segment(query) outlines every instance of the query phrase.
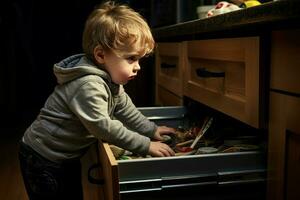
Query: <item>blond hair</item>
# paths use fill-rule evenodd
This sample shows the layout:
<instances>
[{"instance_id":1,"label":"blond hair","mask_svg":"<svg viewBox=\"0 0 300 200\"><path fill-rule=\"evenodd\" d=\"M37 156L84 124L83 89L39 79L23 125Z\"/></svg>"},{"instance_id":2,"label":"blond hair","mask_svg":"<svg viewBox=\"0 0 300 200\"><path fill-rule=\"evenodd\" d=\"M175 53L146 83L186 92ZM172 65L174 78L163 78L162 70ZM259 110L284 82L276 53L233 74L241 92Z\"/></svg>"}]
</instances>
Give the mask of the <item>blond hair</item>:
<instances>
[{"instance_id":1,"label":"blond hair","mask_svg":"<svg viewBox=\"0 0 300 200\"><path fill-rule=\"evenodd\" d=\"M89 16L86 22L85 27L83 34L83 50L85 54L89 57L93 59L93 53L95 48L99 45L104 50L111 50L119 56L121 57L125 54L129 54L137 49L133 47L138 47L139 54L143 56L152 53L155 43L149 27L143 17L132 9L125 5L116 5L113 1L109 1L104 3L99 7L94 10Z\"/></svg>"}]
</instances>

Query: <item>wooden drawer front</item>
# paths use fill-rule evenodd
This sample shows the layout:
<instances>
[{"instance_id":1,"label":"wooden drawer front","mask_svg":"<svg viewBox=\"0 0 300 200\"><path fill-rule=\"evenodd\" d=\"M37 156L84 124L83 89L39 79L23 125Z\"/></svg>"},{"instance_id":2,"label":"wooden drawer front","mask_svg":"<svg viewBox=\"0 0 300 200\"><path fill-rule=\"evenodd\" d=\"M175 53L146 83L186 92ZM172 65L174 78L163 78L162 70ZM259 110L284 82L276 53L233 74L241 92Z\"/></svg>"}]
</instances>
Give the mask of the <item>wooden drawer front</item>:
<instances>
[{"instance_id":1,"label":"wooden drawer front","mask_svg":"<svg viewBox=\"0 0 300 200\"><path fill-rule=\"evenodd\" d=\"M180 55L181 55L180 50L181 52L180 46L182 46L178 43L158 43L158 48L156 52L156 82L161 85L162 85L167 89L179 95L180 97L182 94L182 69Z\"/></svg>"},{"instance_id":2,"label":"wooden drawer front","mask_svg":"<svg viewBox=\"0 0 300 200\"><path fill-rule=\"evenodd\" d=\"M182 97L180 97L174 94L163 87L159 85L157 87L157 92L156 97L157 95L156 103L157 105L164 106L178 106L183 105L183 102Z\"/></svg>"},{"instance_id":3,"label":"wooden drawer front","mask_svg":"<svg viewBox=\"0 0 300 200\"><path fill-rule=\"evenodd\" d=\"M187 43L186 70L184 80L184 95L188 96L206 105L242 121L254 127L259 127L259 38L255 37L247 38L221 39L197 41L191 41Z\"/></svg>"},{"instance_id":4,"label":"wooden drawer front","mask_svg":"<svg viewBox=\"0 0 300 200\"><path fill-rule=\"evenodd\" d=\"M118 200L120 199L119 188L119 181L118 183L119 177L118 168L118 164L110 148L108 143L104 143L100 141L99 144L99 160L101 164L104 181L104 186L103 190L105 199L108 200Z\"/></svg>"},{"instance_id":5,"label":"wooden drawer front","mask_svg":"<svg viewBox=\"0 0 300 200\"><path fill-rule=\"evenodd\" d=\"M299 38L300 30L294 30L292 31L277 31L272 33L271 54L271 67L270 71L271 75L270 80L270 88L285 91L293 93L300 94L300 78L299 80L300 74L300 40Z\"/></svg>"}]
</instances>

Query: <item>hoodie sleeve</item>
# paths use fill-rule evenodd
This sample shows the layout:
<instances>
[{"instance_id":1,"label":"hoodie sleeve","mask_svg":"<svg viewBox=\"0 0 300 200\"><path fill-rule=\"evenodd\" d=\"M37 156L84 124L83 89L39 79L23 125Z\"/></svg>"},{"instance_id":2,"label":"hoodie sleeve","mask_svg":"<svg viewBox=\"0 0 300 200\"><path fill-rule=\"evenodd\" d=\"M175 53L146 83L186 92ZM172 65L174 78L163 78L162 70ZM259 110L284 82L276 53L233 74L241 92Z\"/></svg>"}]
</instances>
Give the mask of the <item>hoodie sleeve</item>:
<instances>
[{"instance_id":1,"label":"hoodie sleeve","mask_svg":"<svg viewBox=\"0 0 300 200\"><path fill-rule=\"evenodd\" d=\"M148 152L150 144L150 139L146 137L128 129L118 120L112 120L108 112L109 108L108 106L109 102L107 89L104 83L94 82L87 82L78 89L73 97L70 101L70 108L75 114L83 124L89 132L98 138L106 141L120 147L136 153L142 155L146 155Z\"/></svg>"},{"instance_id":2,"label":"hoodie sleeve","mask_svg":"<svg viewBox=\"0 0 300 200\"><path fill-rule=\"evenodd\" d=\"M157 128L156 124L155 123L148 120L136 107L133 103L131 99L128 95L124 90L122 86L120 90L120 94L116 97L116 106L114 114L115 117L121 121L128 127L133 130L148 137L153 138L155 132Z\"/></svg>"}]
</instances>

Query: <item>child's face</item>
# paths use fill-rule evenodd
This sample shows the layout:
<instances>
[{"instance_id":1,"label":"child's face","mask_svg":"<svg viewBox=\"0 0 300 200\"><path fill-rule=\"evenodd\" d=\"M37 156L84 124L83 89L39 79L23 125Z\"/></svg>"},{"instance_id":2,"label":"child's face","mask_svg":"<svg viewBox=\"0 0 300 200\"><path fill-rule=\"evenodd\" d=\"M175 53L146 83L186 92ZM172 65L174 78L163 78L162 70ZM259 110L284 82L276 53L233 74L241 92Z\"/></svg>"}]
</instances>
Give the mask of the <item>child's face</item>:
<instances>
[{"instance_id":1,"label":"child's face","mask_svg":"<svg viewBox=\"0 0 300 200\"><path fill-rule=\"evenodd\" d=\"M130 80L134 79L137 75L137 72L140 70L139 59L144 56L139 54L138 52L125 55L121 57L117 56L114 52L110 51L108 52L104 52L103 61L103 63L106 69L109 73L114 83L124 85Z\"/></svg>"}]
</instances>

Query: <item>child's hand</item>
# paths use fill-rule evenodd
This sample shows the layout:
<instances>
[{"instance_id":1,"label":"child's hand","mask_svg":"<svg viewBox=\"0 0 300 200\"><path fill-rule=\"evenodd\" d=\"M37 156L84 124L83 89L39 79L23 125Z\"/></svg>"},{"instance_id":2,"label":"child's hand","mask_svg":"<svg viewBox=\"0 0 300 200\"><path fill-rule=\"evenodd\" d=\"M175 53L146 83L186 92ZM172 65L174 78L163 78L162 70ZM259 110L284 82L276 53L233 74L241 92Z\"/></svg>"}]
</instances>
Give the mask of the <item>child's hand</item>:
<instances>
[{"instance_id":1,"label":"child's hand","mask_svg":"<svg viewBox=\"0 0 300 200\"><path fill-rule=\"evenodd\" d=\"M149 153L152 156L159 157L163 157L174 156L175 154L175 152L167 145L163 143L159 142L150 142Z\"/></svg>"},{"instance_id":2,"label":"child's hand","mask_svg":"<svg viewBox=\"0 0 300 200\"><path fill-rule=\"evenodd\" d=\"M154 135L154 139L162 141L163 139L162 135L171 134L175 134L175 130L176 129L165 126L159 126L156 131Z\"/></svg>"}]
</instances>

